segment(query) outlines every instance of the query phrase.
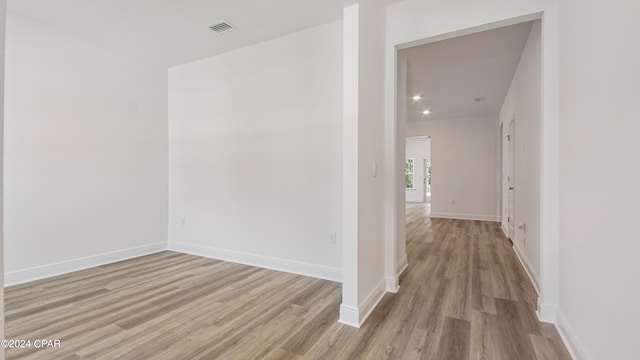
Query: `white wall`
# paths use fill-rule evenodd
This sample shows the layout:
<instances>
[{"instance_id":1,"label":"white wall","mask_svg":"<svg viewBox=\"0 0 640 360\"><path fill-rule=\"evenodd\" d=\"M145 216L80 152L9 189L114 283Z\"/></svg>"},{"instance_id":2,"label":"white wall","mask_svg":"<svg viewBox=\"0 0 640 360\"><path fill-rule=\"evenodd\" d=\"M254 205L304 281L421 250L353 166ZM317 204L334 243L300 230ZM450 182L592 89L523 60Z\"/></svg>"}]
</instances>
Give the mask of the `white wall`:
<instances>
[{"instance_id":1,"label":"white wall","mask_svg":"<svg viewBox=\"0 0 640 360\"><path fill-rule=\"evenodd\" d=\"M560 199L561 235L561 290L559 320L561 327L575 340L573 344L585 359L634 359L638 357L638 335L640 331L640 316L637 307L640 302L640 289L638 285L640 273L640 244L637 225L640 211L640 163L637 158L640 153L638 110L638 85L640 81L640 49L638 45L640 2L634 1L562 0L561 5L561 118L560 127L561 195Z\"/></svg>"},{"instance_id":2,"label":"white wall","mask_svg":"<svg viewBox=\"0 0 640 360\"><path fill-rule=\"evenodd\" d=\"M4 92L5 84L4 80L5 66L5 36L6 14L6 0L0 0L0 288L4 288L4 242L3 238L4 230L3 201L4 193L2 184L4 176L4 163L3 159L4 139ZM4 316L0 316L0 338L4 339ZM1 314L4 315L4 290L0 294L0 304ZM4 360L4 349L0 349L0 360Z\"/></svg>"},{"instance_id":3,"label":"white wall","mask_svg":"<svg viewBox=\"0 0 640 360\"><path fill-rule=\"evenodd\" d=\"M498 143L497 134L497 117L488 117L427 120L417 122L407 122L406 135L410 136L427 135L431 137L431 166L432 184L431 211L432 217L441 217L497 221L496 206L496 174L497 160L496 155Z\"/></svg>"},{"instance_id":4,"label":"white wall","mask_svg":"<svg viewBox=\"0 0 640 360\"><path fill-rule=\"evenodd\" d=\"M384 206L384 95L384 50L385 28L385 0L362 1L360 5L359 70L359 148L358 231L359 252L358 256L359 304L365 318L373 308L372 303L377 303L385 292ZM372 173L373 164L377 167L375 177Z\"/></svg>"},{"instance_id":5,"label":"white wall","mask_svg":"<svg viewBox=\"0 0 640 360\"><path fill-rule=\"evenodd\" d=\"M339 235L336 245L329 243L331 233L341 234L341 22L338 21L217 56L172 68L169 72L169 106L170 140L169 194L170 203L169 232L170 248L228 260L332 279L340 281L341 272L341 240Z\"/></svg>"},{"instance_id":6,"label":"white wall","mask_svg":"<svg viewBox=\"0 0 640 360\"><path fill-rule=\"evenodd\" d=\"M11 284L155 251L165 247L167 223L167 119L166 70L151 67L85 42L80 37L9 12L7 20L5 143L5 255L6 283Z\"/></svg>"},{"instance_id":7,"label":"white wall","mask_svg":"<svg viewBox=\"0 0 640 360\"><path fill-rule=\"evenodd\" d=\"M387 290L394 291L398 288L394 273L389 277L387 265L394 262L395 252L385 247L384 236L385 195L384 190L384 101L384 29L385 6L382 0L364 2L347 7L344 12L344 50L343 71L345 75L343 89L344 108L343 123L344 134L343 138L344 200L345 245L343 251L344 272L343 293L340 315L340 322L356 327L361 325Z\"/></svg>"},{"instance_id":8,"label":"white wall","mask_svg":"<svg viewBox=\"0 0 640 360\"><path fill-rule=\"evenodd\" d=\"M359 173L358 169L359 157L359 62L360 55L359 46L359 24L360 10L358 4L343 8L343 62L342 67L343 80L342 95L343 99L342 114L342 162L343 176L342 180L343 202L342 208L343 218L343 238L342 257L343 261L342 292L342 299L339 322L352 326L360 327L358 284L358 263L359 245L358 236L359 194L358 189Z\"/></svg>"},{"instance_id":9,"label":"white wall","mask_svg":"<svg viewBox=\"0 0 640 360\"><path fill-rule=\"evenodd\" d=\"M529 36L508 92L500 112L499 120L502 125L504 144L503 148L502 201L503 214L502 225L504 229L508 230L507 216L508 212L508 172L509 146L506 140L509 130L509 124L515 116L515 232L512 240L517 251L532 279L535 287L539 289L540 267L540 215L540 139L541 51L541 21L535 21L531 28ZM518 228L522 224L526 225L526 231Z\"/></svg>"},{"instance_id":10,"label":"white wall","mask_svg":"<svg viewBox=\"0 0 640 360\"><path fill-rule=\"evenodd\" d=\"M405 52L399 52L396 59L389 58L385 60L395 62L394 69L395 79L386 79L385 97L391 97L404 106L393 107L386 103L385 112L387 116L394 116L398 121L386 121L385 126L385 177L386 239L387 252L395 251L395 262L387 265L387 274L394 274L397 279L408 266L408 259L406 251L406 209L405 205L406 195L404 176L404 171L406 155L405 137L406 117L407 108L406 104L407 98L408 64ZM395 239L403 239L396 242Z\"/></svg>"},{"instance_id":11,"label":"white wall","mask_svg":"<svg viewBox=\"0 0 640 360\"><path fill-rule=\"evenodd\" d=\"M406 159L414 159L414 188L405 190L406 198L406 202L422 202L426 201L426 192L424 184L425 173L424 160L430 160L430 139L423 137L408 137L406 140L406 153L405 155Z\"/></svg>"}]
</instances>

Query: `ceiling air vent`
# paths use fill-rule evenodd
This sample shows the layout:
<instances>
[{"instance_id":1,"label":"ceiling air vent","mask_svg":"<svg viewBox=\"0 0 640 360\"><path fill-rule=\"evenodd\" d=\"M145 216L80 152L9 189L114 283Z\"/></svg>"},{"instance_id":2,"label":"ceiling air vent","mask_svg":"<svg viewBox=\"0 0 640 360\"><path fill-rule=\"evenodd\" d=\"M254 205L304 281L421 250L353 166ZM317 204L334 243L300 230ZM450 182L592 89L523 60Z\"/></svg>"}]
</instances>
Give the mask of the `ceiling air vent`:
<instances>
[{"instance_id":1,"label":"ceiling air vent","mask_svg":"<svg viewBox=\"0 0 640 360\"><path fill-rule=\"evenodd\" d=\"M223 20L223 21L218 22L208 27L210 29L219 34L222 33L228 32L235 29L233 25L228 22Z\"/></svg>"}]
</instances>

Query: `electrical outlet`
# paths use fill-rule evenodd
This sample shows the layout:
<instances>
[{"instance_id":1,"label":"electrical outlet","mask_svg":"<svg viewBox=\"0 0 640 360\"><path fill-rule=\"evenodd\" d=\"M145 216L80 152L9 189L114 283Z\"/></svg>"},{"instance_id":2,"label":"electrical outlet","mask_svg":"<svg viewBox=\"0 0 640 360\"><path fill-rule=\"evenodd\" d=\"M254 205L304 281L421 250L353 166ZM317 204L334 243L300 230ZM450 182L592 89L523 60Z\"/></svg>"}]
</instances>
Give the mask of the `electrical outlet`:
<instances>
[{"instance_id":1,"label":"electrical outlet","mask_svg":"<svg viewBox=\"0 0 640 360\"><path fill-rule=\"evenodd\" d=\"M523 245L526 245L526 231L527 227L525 223L523 221L518 227L523 233L522 240Z\"/></svg>"},{"instance_id":2,"label":"electrical outlet","mask_svg":"<svg viewBox=\"0 0 640 360\"><path fill-rule=\"evenodd\" d=\"M187 223L187 219L188 218L185 217L181 218L181 225L182 227L186 227Z\"/></svg>"},{"instance_id":3,"label":"electrical outlet","mask_svg":"<svg viewBox=\"0 0 640 360\"><path fill-rule=\"evenodd\" d=\"M455 205L456 201L455 200L451 200L450 203L451 205Z\"/></svg>"},{"instance_id":4,"label":"electrical outlet","mask_svg":"<svg viewBox=\"0 0 640 360\"><path fill-rule=\"evenodd\" d=\"M337 234L336 232L332 232L331 234L330 232L329 243L332 244L336 244L337 242Z\"/></svg>"}]
</instances>

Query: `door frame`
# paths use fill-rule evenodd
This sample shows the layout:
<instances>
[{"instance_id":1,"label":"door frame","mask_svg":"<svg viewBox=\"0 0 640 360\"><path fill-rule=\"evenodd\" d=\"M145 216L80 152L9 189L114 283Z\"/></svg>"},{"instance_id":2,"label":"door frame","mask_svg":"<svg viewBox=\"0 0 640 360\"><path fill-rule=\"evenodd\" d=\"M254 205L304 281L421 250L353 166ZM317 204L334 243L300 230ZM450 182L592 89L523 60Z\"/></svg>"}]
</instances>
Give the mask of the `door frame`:
<instances>
[{"instance_id":1,"label":"door frame","mask_svg":"<svg viewBox=\"0 0 640 360\"><path fill-rule=\"evenodd\" d=\"M560 170L558 157L559 147L559 13L557 4L550 2L529 3L525 4L514 2L481 8L444 7L438 12L429 11L430 7L426 5L416 5L404 2L401 12L397 12L392 16L393 28L387 24L386 52L385 161L385 234L386 276L395 286L386 286L397 291L399 275L404 268L398 259L406 258L406 234L404 230L404 190L399 182L404 149L399 148L404 144L405 128L401 105L406 101L406 62L397 52L402 49L533 20L541 20L541 83L540 190L540 295L538 307L539 320L555 323L559 293L559 176ZM448 25L427 27L415 25L433 22L435 15L448 16L462 20Z\"/></svg>"},{"instance_id":2,"label":"door frame","mask_svg":"<svg viewBox=\"0 0 640 360\"><path fill-rule=\"evenodd\" d=\"M516 234L516 228L515 224L517 208L516 207L516 115L514 114L508 126L507 141L508 146L507 151L507 179L506 183L507 201L507 235L514 243Z\"/></svg>"}]
</instances>

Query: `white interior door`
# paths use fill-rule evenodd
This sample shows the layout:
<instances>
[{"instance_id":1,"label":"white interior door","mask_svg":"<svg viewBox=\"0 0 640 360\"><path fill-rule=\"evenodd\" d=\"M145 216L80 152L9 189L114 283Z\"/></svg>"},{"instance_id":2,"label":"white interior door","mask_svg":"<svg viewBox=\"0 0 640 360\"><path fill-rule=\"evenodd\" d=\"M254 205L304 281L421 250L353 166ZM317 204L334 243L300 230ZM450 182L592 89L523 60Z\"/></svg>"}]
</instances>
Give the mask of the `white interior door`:
<instances>
[{"instance_id":1,"label":"white interior door","mask_svg":"<svg viewBox=\"0 0 640 360\"><path fill-rule=\"evenodd\" d=\"M508 191L508 229L510 238L514 241L515 231L515 118L509 123L509 133L507 137L508 145L508 175L507 179Z\"/></svg>"}]
</instances>

